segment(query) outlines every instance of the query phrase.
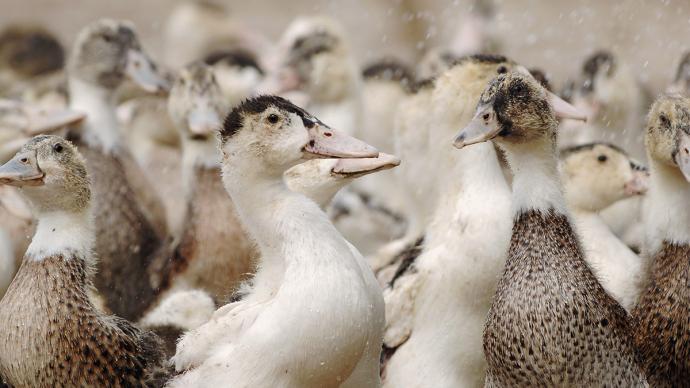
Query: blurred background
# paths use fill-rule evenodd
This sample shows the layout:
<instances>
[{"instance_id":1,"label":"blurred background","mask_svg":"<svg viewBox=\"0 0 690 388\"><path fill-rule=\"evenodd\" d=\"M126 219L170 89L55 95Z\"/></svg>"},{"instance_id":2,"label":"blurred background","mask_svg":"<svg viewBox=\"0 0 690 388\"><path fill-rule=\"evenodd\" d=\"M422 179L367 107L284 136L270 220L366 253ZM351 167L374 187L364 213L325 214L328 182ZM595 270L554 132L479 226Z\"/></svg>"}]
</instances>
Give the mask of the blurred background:
<instances>
[{"instance_id":1,"label":"blurred background","mask_svg":"<svg viewBox=\"0 0 690 388\"><path fill-rule=\"evenodd\" d=\"M670 81L683 51L690 46L690 0L632 0L616 1L580 0L494 0L492 32L502 44L499 51L528 66L538 66L546 70L558 88L567 77L578 72L584 57L599 48L607 48L620 55L652 90L660 90ZM224 8L238 21L273 40L277 39L293 18L306 14L325 14L335 17L345 25L358 59L362 64L385 55L392 55L408 61L417 60L426 49L438 45L451 45L467 17L476 5L474 0L441 1L437 0L295 0L287 1L255 0L251 1L213 0ZM124 18L135 23L145 47L155 57L166 56L162 33L167 18L178 1L166 0L71 0L1 0L0 26L18 22L36 22L54 31L68 48L79 30L89 22L101 17Z\"/></svg>"}]
</instances>

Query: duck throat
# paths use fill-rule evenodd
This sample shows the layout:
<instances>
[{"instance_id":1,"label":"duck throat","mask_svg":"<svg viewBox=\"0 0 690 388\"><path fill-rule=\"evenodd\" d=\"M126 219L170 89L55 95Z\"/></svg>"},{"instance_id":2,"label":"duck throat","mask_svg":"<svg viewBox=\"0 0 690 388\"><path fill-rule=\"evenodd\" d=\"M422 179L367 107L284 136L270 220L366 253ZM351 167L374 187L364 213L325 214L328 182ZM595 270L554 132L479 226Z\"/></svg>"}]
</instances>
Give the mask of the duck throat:
<instances>
[{"instance_id":1,"label":"duck throat","mask_svg":"<svg viewBox=\"0 0 690 388\"><path fill-rule=\"evenodd\" d=\"M652 255L660 249L664 241L677 245L690 245L690 184L683 176L677 167L663 164L650 158L650 187L644 203L644 221L646 233L648 254Z\"/></svg>"},{"instance_id":2,"label":"duck throat","mask_svg":"<svg viewBox=\"0 0 690 388\"><path fill-rule=\"evenodd\" d=\"M188 195L196 180L196 172L200 170L220 170L220 155L218 149L217 140L209 141L199 141L183 139L183 154L182 167L183 179Z\"/></svg>"},{"instance_id":3,"label":"duck throat","mask_svg":"<svg viewBox=\"0 0 690 388\"><path fill-rule=\"evenodd\" d=\"M500 146L504 150L513 174L512 190L513 208L514 213L519 214L532 210L546 212L552 209L559 214L567 214L564 197L558 171L558 164L555 147L552 141L546 139L539 141L519 142L501 142Z\"/></svg>"},{"instance_id":4,"label":"duck throat","mask_svg":"<svg viewBox=\"0 0 690 388\"><path fill-rule=\"evenodd\" d=\"M63 211L52 211L38 214L38 222L35 234L28 248L25 256L27 260L39 261L55 255L63 255L68 251L74 256L89 257L95 241L95 235L91 213L87 210L73 212Z\"/></svg>"},{"instance_id":5,"label":"duck throat","mask_svg":"<svg viewBox=\"0 0 690 388\"><path fill-rule=\"evenodd\" d=\"M112 151L119 146L121 141L119 129L115 112L116 104L114 92L105 88L89 83L72 76L68 79L70 95L70 108L88 114L83 126L82 138L91 146L100 146L104 151L108 152Z\"/></svg>"}]
</instances>

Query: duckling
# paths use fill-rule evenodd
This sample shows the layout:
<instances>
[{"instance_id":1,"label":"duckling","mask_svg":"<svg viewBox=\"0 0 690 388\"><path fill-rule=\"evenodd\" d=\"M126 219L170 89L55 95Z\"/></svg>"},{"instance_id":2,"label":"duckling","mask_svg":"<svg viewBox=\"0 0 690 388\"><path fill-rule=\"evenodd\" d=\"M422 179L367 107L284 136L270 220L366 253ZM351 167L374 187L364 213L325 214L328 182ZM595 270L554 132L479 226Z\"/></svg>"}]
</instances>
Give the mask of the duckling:
<instances>
[{"instance_id":1,"label":"duckling","mask_svg":"<svg viewBox=\"0 0 690 388\"><path fill-rule=\"evenodd\" d=\"M563 197L557 171L555 135L557 126L556 117L585 119L573 106L543 89L532 77L516 72L500 75L490 82L480 98L474 118L458 135L454 143L457 149L492 139L504 150L514 174L512 204L514 214L513 233L503 275L500 279L486 322L483 339L487 368L486 387L523 386L646 386L645 377L636 361L632 340L632 323L625 311L603 288L587 264L577 236L573 230Z\"/></svg>"},{"instance_id":2,"label":"duckling","mask_svg":"<svg viewBox=\"0 0 690 388\"><path fill-rule=\"evenodd\" d=\"M28 24L14 24L8 26L0 32L0 94L5 97L19 97L31 93L41 94L54 89L64 80L63 70L65 59L65 52L63 46L53 34L42 27Z\"/></svg>"},{"instance_id":3,"label":"duckling","mask_svg":"<svg viewBox=\"0 0 690 388\"><path fill-rule=\"evenodd\" d=\"M248 51L240 49L213 52L204 58L204 62L212 67L228 106L233 107L242 102L243 100L256 94L258 88L264 78L265 72L258 62L257 58Z\"/></svg>"},{"instance_id":4,"label":"duckling","mask_svg":"<svg viewBox=\"0 0 690 388\"><path fill-rule=\"evenodd\" d=\"M354 135L361 129L362 114L361 97L361 81L358 69L350 50L343 27L336 21L326 17L318 16L298 18L288 26L281 40L283 46L289 47L283 59L283 66L281 70L282 92L296 89L304 91L309 97L308 107L317 117L349 134Z\"/></svg>"},{"instance_id":5,"label":"duckling","mask_svg":"<svg viewBox=\"0 0 690 388\"><path fill-rule=\"evenodd\" d=\"M418 82L435 78L452 66L459 57L447 50L437 47L427 50L420 60L415 70L415 74Z\"/></svg>"},{"instance_id":6,"label":"duckling","mask_svg":"<svg viewBox=\"0 0 690 388\"><path fill-rule=\"evenodd\" d=\"M504 57L480 55L464 58L437 78L431 96L432 108L426 117L429 142L428 155L436 154L433 163L438 179L434 189L438 196L431 220L425 228L422 249L411 245L384 292L387 319L384 354L384 385L388 387L407 386L430 386L449 387L482 385L486 368L480 338L497 280L503 265L510 237L510 191L493 146L489 143L459 152L448 145L448 139L461 127L471 121L475 101L479 98L485 86L495 75L509 71L518 65ZM485 206L485 201L490 201L491 206Z\"/></svg>"},{"instance_id":7,"label":"duckling","mask_svg":"<svg viewBox=\"0 0 690 388\"><path fill-rule=\"evenodd\" d=\"M651 261L648 270L648 283L641 293L638 303L632 314L636 321L635 343L640 354L651 386L666 387L686 386L690 380L690 325L688 321L690 301L688 289L689 276L688 259L690 255L690 99L679 95L665 95L658 98L650 110L645 138L651 175L650 188L643 206L643 214L647 243L647 254Z\"/></svg>"},{"instance_id":8,"label":"duckling","mask_svg":"<svg viewBox=\"0 0 690 388\"><path fill-rule=\"evenodd\" d=\"M208 292L217 303L228 301L241 282L253 272L255 251L249 238L244 231L233 202L229 200L221 179L220 162L216 133L221 127L226 105L222 93L211 68L197 61L182 70L171 91L169 101L170 116L179 130L183 146L182 170L186 201L186 213L181 234L175 245L173 257L166 270L165 288L197 288Z\"/></svg>"},{"instance_id":9,"label":"duckling","mask_svg":"<svg viewBox=\"0 0 690 388\"><path fill-rule=\"evenodd\" d=\"M96 235L95 251L99 258L98 270L95 277L95 285L104 297L109 310L127 319L138 319L155 296L146 270L154 254L160 248L166 231L165 210L153 189L123 143L115 116L115 92L126 77L131 77L144 88L152 92L161 92L168 89L167 80L158 74L156 65L142 51L135 32L129 23L106 19L102 19L87 26L78 35L68 65L68 72L71 108L87 112L88 118L80 128L71 135L80 146L80 150L85 157L92 181Z\"/></svg>"},{"instance_id":10,"label":"duckling","mask_svg":"<svg viewBox=\"0 0 690 388\"><path fill-rule=\"evenodd\" d=\"M646 170L630 159L622 149L608 143L592 143L563 150L561 154L561 178L563 182L566 202L573 216L578 234L581 238L586 260L604 288L612 296L630 313L635 304L642 284L643 261L615 235L597 214L616 201L632 196L645 194L647 188L648 174Z\"/></svg>"},{"instance_id":11,"label":"duckling","mask_svg":"<svg viewBox=\"0 0 690 388\"><path fill-rule=\"evenodd\" d=\"M672 94L675 93L686 95L690 92L690 51L686 51L681 58L677 68L672 84L667 88L667 92Z\"/></svg>"},{"instance_id":12,"label":"duckling","mask_svg":"<svg viewBox=\"0 0 690 388\"><path fill-rule=\"evenodd\" d=\"M367 144L331 129L310 114L286 100L275 96L260 96L241 103L227 116L220 134L224 185L237 207L241 220L259 247L261 261L249 292L240 301L226 305L217 311L209 322L183 336L173 360L178 370L195 368L172 381L171 387L232 385L239 386L288 386L311 387L336 386L347 382L365 354L371 331L380 323L381 312L372 308L378 304L371 293L366 275L351 246L335 229L324 212L311 200L287 188L282 177L288 169L310 158L366 158L378 156L377 150ZM371 381L362 386L376 385L376 381Z\"/></svg>"},{"instance_id":13,"label":"duckling","mask_svg":"<svg viewBox=\"0 0 690 388\"><path fill-rule=\"evenodd\" d=\"M0 375L12 386L48 387L55 386L138 386L161 385L167 373L160 340L150 332L141 330L122 318L105 315L93 306L88 296L96 260L93 254L95 231L91 209L91 189L84 159L71 143L59 137L42 135L31 139L15 157L0 168L0 183L18 186L31 205L38 222L37 230L26 253L21 267L0 304Z\"/></svg>"}]
</instances>

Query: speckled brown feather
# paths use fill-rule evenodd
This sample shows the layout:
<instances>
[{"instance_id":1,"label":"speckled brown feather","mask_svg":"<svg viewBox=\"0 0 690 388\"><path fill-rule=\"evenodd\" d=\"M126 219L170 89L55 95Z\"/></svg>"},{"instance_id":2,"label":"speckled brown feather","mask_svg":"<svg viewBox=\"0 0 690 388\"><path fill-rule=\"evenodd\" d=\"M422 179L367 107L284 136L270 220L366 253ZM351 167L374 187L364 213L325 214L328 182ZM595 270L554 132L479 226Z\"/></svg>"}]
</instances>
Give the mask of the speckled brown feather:
<instances>
[{"instance_id":1,"label":"speckled brown feather","mask_svg":"<svg viewBox=\"0 0 690 388\"><path fill-rule=\"evenodd\" d=\"M242 227L234 205L223 186L220 168L195 167L194 181L185 219L183 224L185 228L178 244L175 249L175 253L165 272L169 273L169 286L180 284L207 291L217 303L226 303L240 283L248 278L254 270L255 249Z\"/></svg>"},{"instance_id":2,"label":"speckled brown feather","mask_svg":"<svg viewBox=\"0 0 690 388\"><path fill-rule=\"evenodd\" d=\"M22 387L91 386L128 387L161 386L168 374L162 350L162 343L154 334L140 330L121 318L102 315L91 303L86 292L90 285L85 258L78 257L71 251L37 260L26 259L4 298L0 303L0 374L13 386Z\"/></svg>"},{"instance_id":3,"label":"speckled brown feather","mask_svg":"<svg viewBox=\"0 0 690 388\"><path fill-rule=\"evenodd\" d=\"M148 266L161 244L161 238L145 216L127 179L124 167L116 154L106 155L99 150L81 144L79 150L86 159L89 175L92 180L93 206L96 235L95 251L99 260L94 284L104 298L108 308L117 315L130 320L138 319L155 298L156 293L151 284L147 271Z\"/></svg>"},{"instance_id":4,"label":"speckled brown feather","mask_svg":"<svg viewBox=\"0 0 690 388\"><path fill-rule=\"evenodd\" d=\"M648 284L633 312L635 320L635 344L641 357L650 384L655 387L690 387L690 246L674 244L666 241L658 252L654 255L650 270Z\"/></svg>"},{"instance_id":5,"label":"speckled brown feather","mask_svg":"<svg viewBox=\"0 0 690 388\"><path fill-rule=\"evenodd\" d=\"M547 213L531 210L516 216L507 262L488 316L484 334L484 348L488 366L486 379L488 387L547 387L560 386L591 387L595 386L624 387L643 386L644 379L635 360L631 335L631 322L624 309L607 294L584 261L581 249L567 217L552 210Z\"/></svg>"}]
</instances>

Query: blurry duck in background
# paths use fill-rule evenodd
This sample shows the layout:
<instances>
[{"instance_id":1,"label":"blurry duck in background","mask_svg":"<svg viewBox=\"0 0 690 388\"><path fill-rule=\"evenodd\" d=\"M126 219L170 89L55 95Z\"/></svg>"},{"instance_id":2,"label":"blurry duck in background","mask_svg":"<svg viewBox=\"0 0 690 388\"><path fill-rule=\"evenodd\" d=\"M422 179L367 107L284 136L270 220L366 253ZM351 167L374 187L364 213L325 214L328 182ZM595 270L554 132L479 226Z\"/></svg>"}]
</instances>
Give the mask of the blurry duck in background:
<instances>
[{"instance_id":1,"label":"blurry duck in background","mask_svg":"<svg viewBox=\"0 0 690 388\"><path fill-rule=\"evenodd\" d=\"M93 271L97 260L93 253L95 230L91 208L91 192L85 160L71 143L57 136L38 136L29 141L12 159L0 168L0 183L19 187L23 196L28 200L38 221L38 226L20 269L0 304L0 376L12 386L135 386L162 385L168 374L168 368L164 359L160 339L150 332L141 330L120 317L104 315L91 301Z\"/></svg>"},{"instance_id":2,"label":"blurry duck in background","mask_svg":"<svg viewBox=\"0 0 690 388\"><path fill-rule=\"evenodd\" d=\"M174 254L161 273L162 290L192 288L204 290L219 304L227 302L240 285L254 270L255 251L249 238L244 231L234 204L223 187L217 133L222 127L222 119L228 109L212 68L203 63L197 62L183 68L171 89L168 108L172 119L179 131L183 149L182 166L182 189L185 193L186 209L181 232L175 243Z\"/></svg>"},{"instance_id":3,"label":"blurry duck in background","mask_svg":"<svg viewBox=\"0 0 690 388\"><path fill-rule=\"evenodd\" d=\"M94 284L105 298L107 308L118 315L128 319L137 319L155 296L146 270L153 255L160 248L166 233L165 211L154 189L129 152L122 138L115 114L116 91L126 77L130 77L148 91L158 93L168 91L168 81L157 73L158 68L143 51L131 24L114 20L102 19L85 27L77 37L68 65L68 77L71 108L87 113L88 118L70 137L75 138L86 160L92 182L96 235L95 251L100 260Z\"/></svg>"},{"instance_id":4,"label":"blurry duck in background","mask_svg":"<svg viewBox=\"0 0 690 388\"><path fill-rule=\"evenodd\" d=\"M449 50L454 56L459 57L478 54L487 54L498 53L502 51L501 43L497 33L495 17L496 13L496 6L493 0L475 0L472 4L468 15L463 18L458 24L457 30L449 46Z\"/></svg>"},{"instance_id":5,"label":"blurry duck in background","mask_svg":"<svg viewBox=\"0 0 690 388\"><path fill-rule=\"evenodd\" d=\"M651 261L648 270L648 283L641 293L639 301L633 313L636 323L635 343L642 359L651 387L672 387L687 386L690 376L690 291L688 287L690 281L690 181L690 98L678 95L665 95L658 98L650 109L645 141L649 158L651 179L649 191L643 206L643 214L646 238L646 253Z\"/></svg>"},{"instance_id":6,"label":"blurry duck in background","mask_svg":"<svg viewBox=\"0 0 690 388\"><path fill-rule=\"evenodd\" d=\"M373 345L370 341L382 322L381 294L372 295L370 271L354 253L352 247L336 230L316 203L302 195L289 190L283 180L284 173L290 168L310 158L369 158L379 156L375 149L358 140L332 130L302 109L279 97L261 96L246 101L234 109L226 119L221 135L224 185L237 207L244 226L257 243L261 254L259 269L249 289L240 301L229 304L218 310L209 322L184 336L173 359L178 371L192 369L173 381L171 387L214 386L231 382L238 386L298 386L302 387L347 386L362 361L369 363L364 369L376 371L378 360L364 357ZM369 381L352 381L352 386L378 386L378 374L369 374Z\"/></svg>"},{"instance_id":7,"label":"blurry duck in background","mask_svg":"<svg viewBox=\"0 0 690 388\"><path fill-rule=\"evenodd\" d=\"M263 80L265 75L264 71L255 56L248 51L241 49L217 51L210 54L204 58L204 62L213 68L214 73L229 108L236 106L245 99L256 94L259 86Z\"/></svg>"},{"instance_id":8,"label":"blurry duck in background","mask_svg":"<svg viewBox=\"0 0 690 388\"><path fill-rule=\"evenodd\" d=\"M556 144L557 118L586 119L584 115L569 104L547 91L531 77L517 72L500 75L490 82L480 98L474 118L456 137L455 146L461 148L492 140L504 150L514 175L512 187L513 231L506 263L489 311L483 336L483 343L487 366L485 387L566 385L579 386L619 385L640 387L647 386L644 375L637 362L632 340L633 324L626 312L602 287L587 264L577 236L571 226L558 175Z\"/></svg>"},{"instance_id":9,"label":"blurry duck in background","mask_svg":"<svg viewBox=\"0 0 690 388\"><path fill-rule=\"evenodd\" d=\"M583 246L586 260L604 288L613 297L629 312L635 306L643 282L645 266L641 258L620 240L603 221L597 213L619 200L646 193L648 185L648 171L629 158L625 152L618 147L605 143L592 143L566 149L561 152L561 178L563 182L566 202L573 216L577 232Z\"/></svg>"},{"instance_id":10,"label":"blurry duck in background","mask_svg":"<svg viewBox=\"0 0 690 388\"><path fill-rule=\"evenodd\" d=\"M685 95L690 95L690 50L682 56L678 65L673 81L666 90L670 93L675 93Z\"/></svg>"},{"instance_id":11,"label":"blurry duck in background","mask_svg":"<svg viewBox=\"0 0 690 388\"><path fill-rule=\"evenodd\" d=\"M223 50L240 49L255 53L271 52L271 45L266 38L250 29L232 15L220 2L211 0L185 0L180 2L174 7L165 23L164 30L165 54L165 63L173 69L178 70L192 62L206 58L210 54Z\"/></svg>"}]
</instances>

